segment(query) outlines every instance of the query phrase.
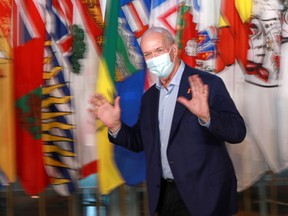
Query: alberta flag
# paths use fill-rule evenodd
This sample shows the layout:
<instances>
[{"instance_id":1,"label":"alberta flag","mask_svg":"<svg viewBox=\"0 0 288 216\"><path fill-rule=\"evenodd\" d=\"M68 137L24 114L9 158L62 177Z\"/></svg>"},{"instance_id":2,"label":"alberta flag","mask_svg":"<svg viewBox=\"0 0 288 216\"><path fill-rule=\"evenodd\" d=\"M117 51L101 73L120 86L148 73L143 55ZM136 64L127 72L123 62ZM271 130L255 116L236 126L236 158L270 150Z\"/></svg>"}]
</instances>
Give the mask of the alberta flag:
<instances>
[{"instance_id":1,"label":"alberta flag","mask_svg":"<svg viewBox=\"0 0 288 216\"><path fill-rule=\"evenodd\" d=\"M140 0L142 1L119 0L118 26L116 60L116 70L115 83L117 94L121 97L120 104L122 109L121 118L124 123L131 126L135 124L137 120L140 108L141 98L144 91L145 68L143 56L139 44L142 34L149 28L149 8L150 6L149 1ZM146 166L144 152L139 153L135 153L116 145L114 146L115 156L115 160L119 170L123 178L128 185L137 185L145 180L145 174Z\"/></svg>"},{"instance_id":2,"label":"alberta flag","mask_svg":"<svg viewBox=\"0 0 288 216\"><path fill-rule=\"evenodd\" d=\"M144 91L144 78L145 74L142 54L140 50L139 43L142 35L149 26L149 4L145 1L122 1L117 2L107 1L107 9L105 19L104 40L101 59L96 86L96 91L101 93L112 102L116 94L121 97L120 103L122 111L121 120L129 125L135 124L137 119L140 106L141 97ZM145 162L144 153L135 153L118 146L107 143L107 130L97 124L97 142L99 146L99 177L100 189L102 193L108 193L116 187L125 182L129 185L135 185L145 181Z\"/></svg>"}]
</instances>

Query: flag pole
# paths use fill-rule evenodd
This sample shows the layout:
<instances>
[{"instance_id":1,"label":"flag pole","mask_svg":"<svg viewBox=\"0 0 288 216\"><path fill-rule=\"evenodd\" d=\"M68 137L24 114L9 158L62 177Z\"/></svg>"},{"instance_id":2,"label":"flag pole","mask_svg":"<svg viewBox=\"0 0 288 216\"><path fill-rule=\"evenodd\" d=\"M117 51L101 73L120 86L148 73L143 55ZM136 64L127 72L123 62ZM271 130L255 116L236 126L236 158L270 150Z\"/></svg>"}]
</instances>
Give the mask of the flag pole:
<instances>
[{"instance_id":1,"label":"flag pole","mask_svg":"<svg viewBox=\"0 0 288 216\"><path fill-rule=\"evenodd\" d=\"M39 204L38 202L39 208L39 216L46 216L46 196L45 191L44 191L40 193L39 196Z\"/></svg>"},{"instance_id":2,"label":"flag pole","mask_svg":"<svg viewBox=\"0 0 288 216\"><path fill-rule=\"evenodd\" d=\"M14 203L13 194L13 188L12 184L9 184L7 187L7 194L6 192L7 196L6 194L7 198L6 196L7 200L7 216L12 216L14 215L13 208L14 204L13 201Z\"/></svg>"},{"instance_id":3,"label":"flag pole","mask_svg":"<svg viewBox=\"0 0 288 216\"><path fill-rule=\"evenodd\" d=\"M69 209L69 214L67 215L71 216L75 216L79 215L77 214L78 212L77 203L76 199L77 201L76 193L74 193L68 197Z\"/></svg>"},{"instance_id":4,"label":"flag pole","mask_svg":"<svg viewBox=\"0 0 288 216\"><path fill-rule=\"evenodd\" d=\"M148 196L146 188L147 184L146 186L146 182L145 181L142 185L143 189L143 193L144 197L143 195L144 198L143 203L144 211L144 215L148 215Z\"/></svg>"},{"instance_id":5,"label":"flag pole","mask_svg":"<svg viewBox=\"0 0 288 216\"><path fill-rule=\"evenodd\" d=\"M122 184L120 187L120 216L125 216L126 214L126 208L125 201L126 195L125 184Z\"/></svg>"},{"instance_id":6,"label":"flag pole","mask_svg":"<svg viewBox=\"0 0 288 216\"><path fill-rule=\"evenodd\" d=\"M101 201L102 203L101 199L100 190L99 180L97 180L96 183L96 204L95 202L96 207L97 215L100 215L100 211ZM97 176L95 179L96 179L99 177Z\"/></svg>"}]
</instances>

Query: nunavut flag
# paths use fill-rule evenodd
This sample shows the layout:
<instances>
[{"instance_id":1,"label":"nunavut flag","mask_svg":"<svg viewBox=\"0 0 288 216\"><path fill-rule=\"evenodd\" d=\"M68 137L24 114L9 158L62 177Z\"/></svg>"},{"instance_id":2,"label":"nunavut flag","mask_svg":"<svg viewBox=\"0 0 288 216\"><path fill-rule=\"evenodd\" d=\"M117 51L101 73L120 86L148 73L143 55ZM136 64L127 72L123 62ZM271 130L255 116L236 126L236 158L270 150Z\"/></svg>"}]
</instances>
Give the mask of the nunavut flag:
<instances>
[{"instance_id":1,"label":"nunavut flag","mask_svg":"<svg viewBox=\"0 0 288 216\"><path fill-rule=\"evenodd\" d=\"M33 195L37 194L45 189L49 182L47 175L44 168L42 149L41 132L41 91L43 63L44 27L44 22L40 13L37 8L41 7L34 1L15 0L13 3L13 42L15 66L14 68L15 78L16 115L17 149L17 173L21 184L24 189L29 195Z\"/></svg>"}]
</instances>

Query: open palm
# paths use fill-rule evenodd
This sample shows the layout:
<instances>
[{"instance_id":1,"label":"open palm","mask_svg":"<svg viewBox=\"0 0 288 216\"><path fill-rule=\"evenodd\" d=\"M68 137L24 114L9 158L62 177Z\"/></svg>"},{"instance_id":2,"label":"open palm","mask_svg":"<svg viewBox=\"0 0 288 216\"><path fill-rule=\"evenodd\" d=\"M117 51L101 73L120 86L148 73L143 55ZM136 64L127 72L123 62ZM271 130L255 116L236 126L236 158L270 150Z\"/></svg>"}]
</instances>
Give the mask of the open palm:
<instances>
[{"instance_id":1,"label":"open palm","mask_svg":"<svg viewBox=\"0 0 288 216\"><path fill-rule=\"evenodd\" d=\"M208 121L210 117L210 111L208 102L209 90L207 85L202 82L201 78L197 75L193 75L188 78L188 79L190 86L192 96L191 100L186 99L188 98L182 97L180 97L176 100L182 104L191 112L204 122Z\"/></svg>"},{"instance_id":2,"label":"open palm","mask_svg":"<svg viewBox=\"0 0 288 216\"><path fill-rule=\"evenodd\" d=\"M100 94L94 94L90 99L90 103L92 106L89 110L89 112L93 114L97 119L101 120L104 125L108 127L111 131L112 132L120 128L121 126L120 117L121 113L120 104L120 96L116 97L114 106L108 102L105 97L104 97Z\"/></svg>"}]
</instances>

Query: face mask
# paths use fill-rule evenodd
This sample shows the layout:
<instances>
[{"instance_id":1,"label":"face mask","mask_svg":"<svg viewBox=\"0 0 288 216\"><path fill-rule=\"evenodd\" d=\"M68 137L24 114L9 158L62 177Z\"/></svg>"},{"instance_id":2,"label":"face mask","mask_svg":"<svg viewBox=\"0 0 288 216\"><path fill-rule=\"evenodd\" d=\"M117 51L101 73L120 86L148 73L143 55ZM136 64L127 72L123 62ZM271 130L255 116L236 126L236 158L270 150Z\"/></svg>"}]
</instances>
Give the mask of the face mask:
<instances>
[{"instance_id":1,"label":"face mask","mask_svg":"<svg viewBox=\"0 0 288 216\"><path fill-rule=\"evenodd\" d=\"M174 62L171 62L170 55L169 57L170 50L169 53L165 53L159 56L153 58L146 61L146 64L150 72L156 75L157 77L162 78L166 78L172 71L174 66Z\"/></svg>"}]
</instances>

